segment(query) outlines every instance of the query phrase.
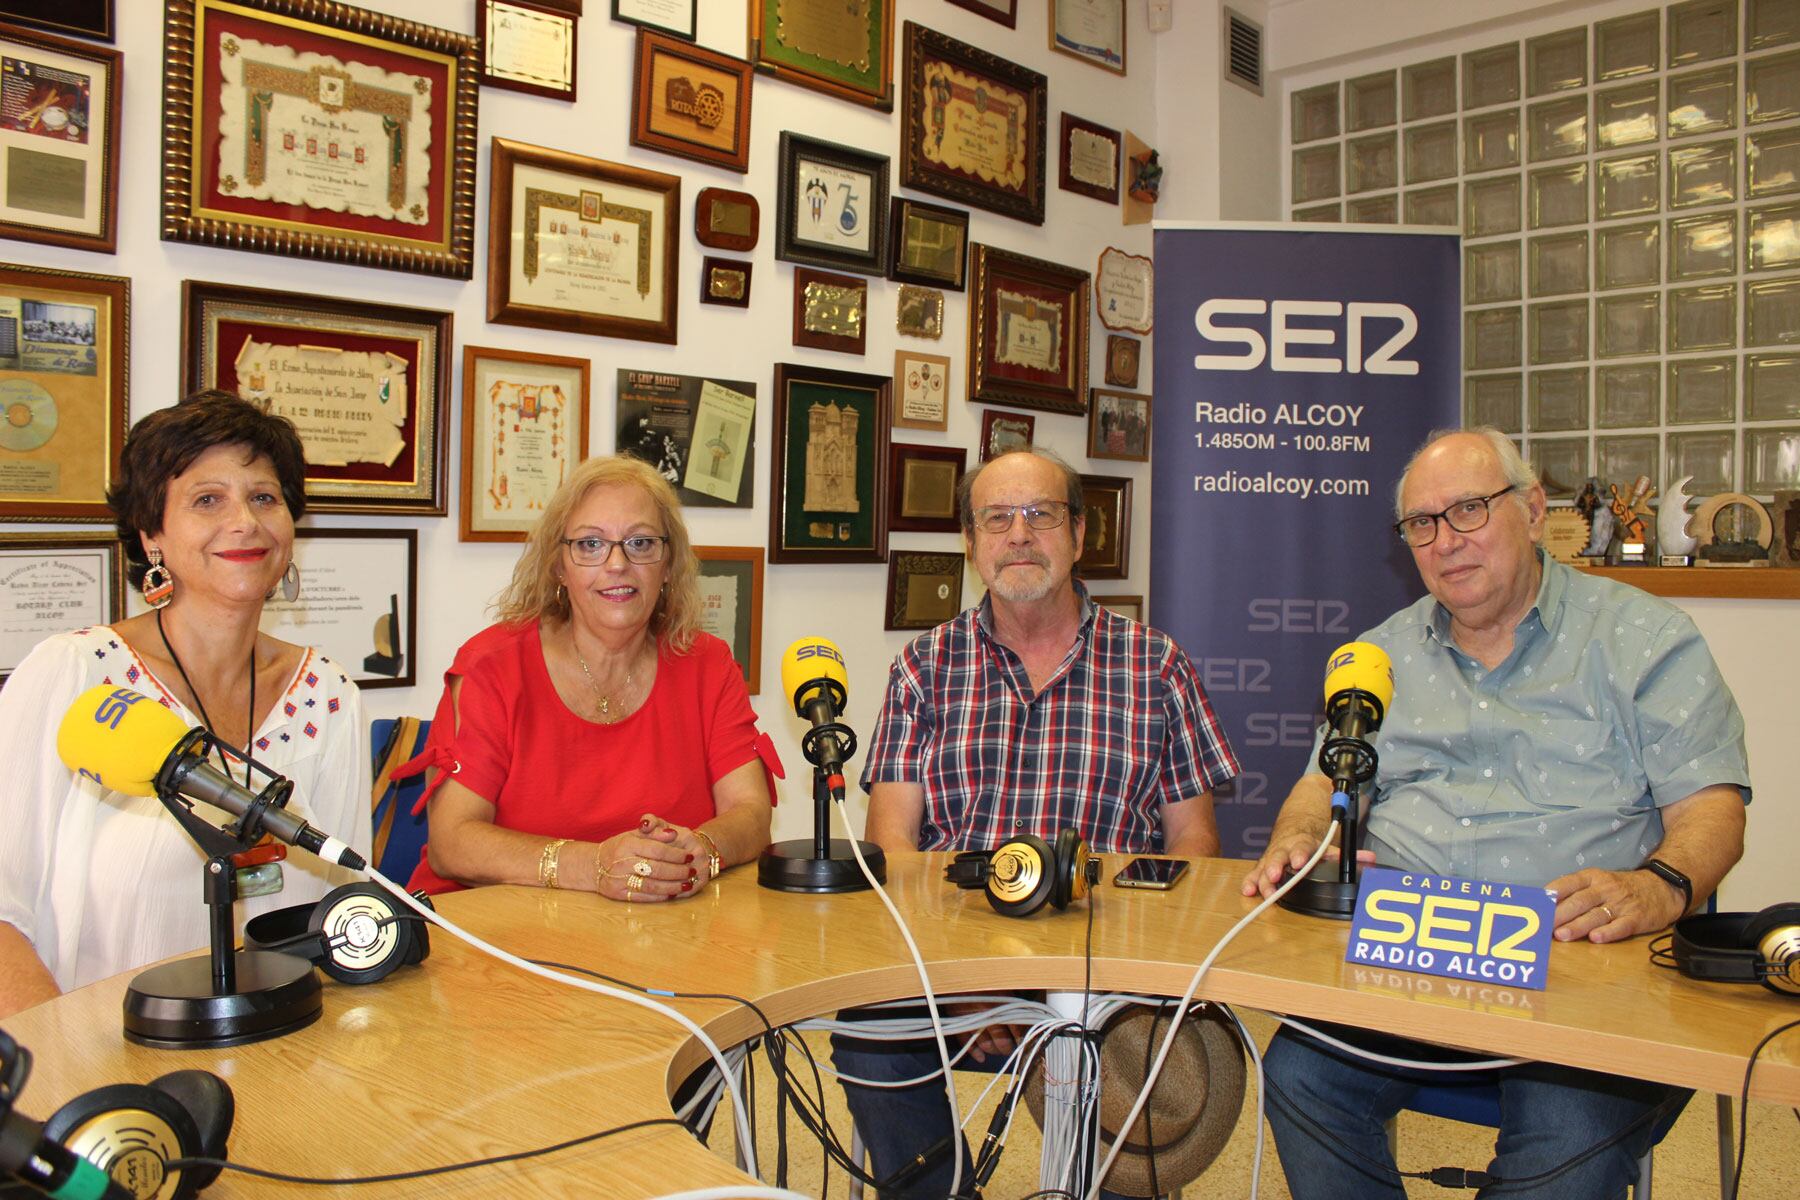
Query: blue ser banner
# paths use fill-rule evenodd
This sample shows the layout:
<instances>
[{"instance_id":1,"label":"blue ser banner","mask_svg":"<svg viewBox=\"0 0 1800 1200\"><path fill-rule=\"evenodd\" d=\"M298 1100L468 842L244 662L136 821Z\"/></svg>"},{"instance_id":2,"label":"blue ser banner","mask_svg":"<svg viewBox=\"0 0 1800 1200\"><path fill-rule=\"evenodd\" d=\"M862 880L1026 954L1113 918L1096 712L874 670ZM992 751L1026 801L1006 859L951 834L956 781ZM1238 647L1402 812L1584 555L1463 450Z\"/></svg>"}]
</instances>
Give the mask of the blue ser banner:
<instances>
[{"instance_id":1,"label":"blue ser banner","mask_svg":"<svg viewBox=\"0 0 1800 1200\"><path fill-rule=\"evenodd\" d=\"M1190 226L1158 223L1155 229L1155 332L1150 619L1189 653L1244 769L1236 782L1215 795L1224 855L1259 855L1283 798L1305 769L1323 707L1322 684L1329 652L1423 594L1411 556L1393 532L1393 489L1404 463L1431 429L1460 424L1460 241L1455 235L1288 226Z\"/></svg>"}]
</instances>

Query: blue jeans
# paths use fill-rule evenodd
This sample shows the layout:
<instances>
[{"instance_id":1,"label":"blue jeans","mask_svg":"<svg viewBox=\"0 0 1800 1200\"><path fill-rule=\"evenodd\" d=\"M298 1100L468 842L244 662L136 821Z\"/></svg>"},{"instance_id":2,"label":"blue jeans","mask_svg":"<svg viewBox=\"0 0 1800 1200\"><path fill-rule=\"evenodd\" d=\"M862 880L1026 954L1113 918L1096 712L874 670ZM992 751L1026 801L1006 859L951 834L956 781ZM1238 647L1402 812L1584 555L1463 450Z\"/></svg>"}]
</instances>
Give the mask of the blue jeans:
<instances>
[{"instance_id":1,"label":"blue jeans","mask_svg":"<svg viewBox=\"0 0 1800 1200\"><path fill-rule=\"evenodd\" d=\"M1527 1178L1552 1169L1605 1140L1667 1101L1671 1107L1661 1118L1648 1120L1630 1136L1565 1172L1535 1185L1489 1186L1477 1196L1522 1200L1581 1197L1585 1200L1622 1200L1637 1176L1637 1161L1671 1126L1691 1093L1662 1085L1536 1062L1502 1070L1454 1074L1396 1068L1372 1063L1284 1028L1273 1038L1263 1062L1271 1095L1266 1109L1291 1194L1298 1200L1403 1200L1405 1193L1395 1176L1384 1125L1426 1084L1499 1085L1502 1118L1489 1171L1503 1180ZM1378 1040L1330 1026L1331 1034L1392 1056L1428 1060L1446 1058L1440 1049L1386 1037ZM1289 1105L1297 1105L1311 1121L1333 1135L1326 1139L1293 1114Z\"/></svg>"}]
</instances>

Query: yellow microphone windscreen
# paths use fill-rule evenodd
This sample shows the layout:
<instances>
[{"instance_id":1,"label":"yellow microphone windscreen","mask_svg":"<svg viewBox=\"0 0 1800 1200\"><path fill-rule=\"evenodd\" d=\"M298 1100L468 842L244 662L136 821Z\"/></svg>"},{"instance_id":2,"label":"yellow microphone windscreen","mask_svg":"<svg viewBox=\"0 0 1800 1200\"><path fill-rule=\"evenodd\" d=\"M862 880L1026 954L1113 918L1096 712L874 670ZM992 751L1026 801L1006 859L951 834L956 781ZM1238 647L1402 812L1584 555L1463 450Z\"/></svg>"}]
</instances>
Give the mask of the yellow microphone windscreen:
<instances>
[{"instance_id":1,"label":"yellow microphone windscreen","mask_svg":"<svg viewBox=\"0 0 1800 1200\"><path fill-rule=\"evenodd\" d=\"M827 678L835 680L848 692L847 674L842 653L835 644L824 638L809 637L800 639L791 644L784 653L781 666L783 693L798 706L802 701L796 694L802 687L814 681Z\"/></svg>"},{"instance_id":2,"label":"yellow microphone windscreen","mask_svg":"<svg viewBox=\"0 0 1800 1200\"><path fill-rule=\"evenodd\" d=\"M97 781L103 786L130 795L153 796L154 780L173 748L189 730L180 717L145 694L123 687L104 684L90 688L72 703L60 725L57 738L58 755L70 769Z\"/></svg>"},{"instance_id":3,"label":"yellow microphone windscreen","mask_svg":"<svg viewBox=\"0 0 1800 1200\"><path fill-rule=\"evenodd\" d=\"M1357 689L1375 696L1384 711L1391 701L1394 688L1392 665L1388 654L1380 647L1371 643L1353 642L1339 647L1329 658L1324 690L1327 706L1335 695L1349 689Z\"/></svg>"}]
</instances>

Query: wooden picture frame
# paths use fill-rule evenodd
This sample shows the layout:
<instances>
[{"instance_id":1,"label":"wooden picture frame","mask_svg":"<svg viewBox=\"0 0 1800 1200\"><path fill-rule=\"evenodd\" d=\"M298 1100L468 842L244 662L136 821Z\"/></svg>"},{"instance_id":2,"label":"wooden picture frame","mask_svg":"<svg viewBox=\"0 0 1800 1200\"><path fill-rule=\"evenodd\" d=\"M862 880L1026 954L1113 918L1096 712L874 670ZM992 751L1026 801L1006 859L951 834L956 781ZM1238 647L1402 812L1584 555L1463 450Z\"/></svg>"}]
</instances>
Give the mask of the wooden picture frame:
<instances>
[{"instance_id":1,"label":"wooden picture frame","mask_svg":"<svg viewBox=\"0 0 1800 1200\"><path fill-rule=\"evenodd\" d=\"M459 540L466 542L524 542L555 491L588 453L591 360L467 344L463 347Z\"/></svg>"},{"instance_id":2,"label":"wooden picture frame","mask_svg":"<svg viewBox=\"0 0 1800 1200\"><path fill-rule=\"evenodd\" d=\"M0 157L0 237L107 253L117 250L122 55L116 51L48 34L0 24L0 55L6 59L6 104L0 114L0 129L7 137L7 153Z\"/></svg>"},{"instance_id":3,"label":"wooden picture frame","mask_svg":"<svg viewBox=\"0 0 1800 1200\"><path fill-rule=\"evenodd\" d=\"M1127 74L1127 35L1126 0L1046 0L1048 11L1049 49L1119 75Z\"/></svg>"},{"instance_id":4,"label":"wooden picture frame","mask_svg":"<svg viewBox=\"0 0 1800 1200\"><path fill-rule=\"evenodd\" d=\"M1096 309L1103 326L1109 330L1149 335L1154 329L1154 262L1149 256L1133 255L1114 247L1106 247L1098 258L1094 284Z\"/></svg>"},{"instance_id":5,"label":"wooden picture frame","mask_svg":"<svg viewBox=\"0 0 1800 1200\"><path fill-rule=\"evenodd\" d=\"M611 19L689 41L695 41L696 35L698 0L611 0ZM685 20L682 24L670 24L663 15L673 7L678 12L684 5L686 9ZM566 4L569 0L559 0Z\"/></svg>"},{"instance_id":6,"label":"wooden picture frame","mask_svg":"<svg viewBox=\"0 0 1800 1200\"><path fill-rule=\"evenodd\" d=\"M1106 343L1105 383L1110 386L1134 390L1138 386L1142 343L1136 339L1116 334L1109 334Z\"/></svg>"},{"instance_id":7,"label":"wooden picture frame","mask_svg":"<svg viewBox=\"0 0 1800 1200\"><path fill-rule=\"evenodd\" d=\"M302 528L295 530L294 557L302 579L299 597L290 603L278 594L265 603L259 629L294 644L316 646L335 661L362 690L411 687L417 684L418 531L410 528Z\"/></svg>"},{"instance_id":8,"label":"wooden picture frame","mask_svg":"<svg viewBox=\"0 0 1800 1200\"><path fill-rule=\"evenodd\" d=\"M1089 598L1095 603L1140 624L1148 624L1145 619L1144 598L1141 594L1124 594L1102 595L1090 593Z\"/></svg>"},{"instance_id":9,"label":"wooden picture frame","mask_svg":"<svg viewBox=\"0 0 1800 1200\"><path fill-rule=\"evenodd\" d=\"M1095 388L1090 390L1087 454L1090 458L1140 462L1148 462L1150 456L1152 405L1152 395Z\"/></svg>"},{"instance_id":10,"label":"wooden picture frame","mask_svg":"<svg viewBox=\"0 0 1800 1200\"><path fill-rule=\"evenodd\" d=\"M218 386L262 403L295 423L308 454L306 489L309 511L445 516L453 316L448 312L188 280L182 284L182 393Z\"/></svg>"},{"instance_id":11,"label":"wooden picture frame","mask_svg":"<svg viewBox=\"0 0 1800 1200\"><path fill-rule=\"evenodd\" d=\"M1044 75L909 21L905 24L903 113L901 131L901 185L972 205L1033 224L1044 224L1047 81Z\"/></svg>"},{"instance_id":12,"label":"wooden picture frame","mask_svg":"<svg viewBox=\"0 0 1800 1200\"><path fill-rule=\"evenodd\" d=\"M881 277L886 267L886 226L889 204L889 159L885 156L783 130L779 141L776 252L778 260Z\"/></svg>"},{"instance_id":13,"label":"wooden picture frame","mask_svg":"<svg viewBox=\"0 0 1800 1200\"><path fill-rule=\"evenodd\" d=\"M886 560L888 536L886 513L891 378L780 362L775 367L774 428L771 443L770 563L881 562Z\"/></svg>"},{"instance_id":14,"label":"wooden picture frame","mask_svg":"<svg viewBox=\"0 0 1800 1200\"><path fill-rule=\"evenodd\" d=\"M637 33L630 144L744 173L748 172L754 70L749 62L706 48L695 43L640 27Z\"/></svg>"},{"instance_id":15,"label":"wooden picture frame","mask_svg":"<svg viewBox=\"0 0 1800 1200\"><path fill-rule=\"evenodd\" d=\"M756 197L746 192L709 187L701 190L696 197L694 220L696 238L704 247L749 253L759 241L760 207Z\"/></svg>"},{"instance_id":16,"label":"wooden picture frame","mask_svg":"<svg viewBox=\"0 0 1800 1200\"><path fill-rule=\"evenodd\" d=\"M981 428L979 460L984 463L1003 454L1019 450L1029 450L1034 443L1035 416L989 408L984 410Z\"/></svg>"},{"instance_id":17,"label":"wooden picture frame","mask_svg":"<svg viewBox=\"0 0 1800 1200\"><path fill-rule=\"evenodd\" d=\"M574 102L578 94L578 20L574 15L545 6L540 0L477 0L477 27L480 52L480 83L486 86Z\"/></svg>"},{"instance_id":18,"label":"wooden picture frame","mask_svg":"<svg viewBox=\"0 0 1800 1200\"><path fill-rule=\"evenodd\" d=\"M12 351L0 358L0 457L7 469L0 477L0 521L57 521L110 524L114 517L105 497L117 479L129 408L130 279L0 263L0 343Z\"/></svg>"},{"instance_id":19,"label":"wooden picture frame","mask_svg":"<svg viewBox=\"0 0 1800 1200\"><path fill-rule=\"evenodd\" d=\"M944 323L945 297L943 291L903 284L899 288L896 300L896 330L900 335L935 340L942 338Z\"/></svg>"},{"instance_id":20,"label":"wooden picture frame","mask_svg":"<svg viewBox=\"0 0 1800 1200\"><path fill-rule=\"evenodd\" d=\"M751 696L760 694L764 583L764 551L762 547L712 546L693 546L699 565L701 628L726 642L744 675L747 690Z\"/></svg>"},{"instance_id":21,"label":"wooden picture frame","mask_svg":"<svg viewBox=\"0 0 1800 1200\"><path fill-rule=\"evenodd\" d=\"M0 629L0 687L39 641L73 629L112 624L126 616L124 555L121 541L113 534L69 532L0 532L0 611L7 615Z\"/></svg>"},{"instance_id":22,"label":"wooden picture frame","mask_svg":"<svg viewBox=\"0 0 1800 1200\"><path fill-rule=\"evenodd\" d=\"M1009 28L1016 28L1017 14L1019 0L946 0L950 4L985 17Z\"/></svg>"},{"instance_id":23,"label":"wooden picture frame","mask_svg":"<svg viewBox=\"0 0 1800 1200\"><path fill-rule=\"evenodd\" d=\"M1075 567L1075 575L1085 579L1125 579L1129 573L1130 530L1133 481L1127 477L1081 474L1080 478L1086 514L1086 526L1082 550Z\"/></svg>"},{"instance_id":24,"label":"wooden picture frame","mask_svg":"<svg viewBox=\"0 0 1800 1200\"><path fill-rule=\"evenodd\" d=\"M479 52L476 38L323 0L166 0L164 48L162 238L467 279L473 271ZM309 117L328 132L310 136L300 132ZM332 189L310 191L322 172ZM404 169L383 168L396 155Z\"/></svg>"},{"instance_id":25,"label":"wooden picture frame","mask_svg":"<svg viewBox=\"0 0 1800 1200\"><path fill-rule=\"evenodd\" d=\"M703 274L700 297L701 303L747 308L750 303L754 261L705 256L703 260Z\"/></svg>"},{"instance_id":26,"label":"wooden picture frame","mask_svg":"<svg viewBox=\"0 0 1800 1200\"><path fill-rule=\"evenodd\" d=\"M670 344L678 340L680 177L495 137L492 141L487 316L492 322ZM576 269L586 257L617 274Z\"/></svg>"},{"instance_id":27,"label":"wooden picture frame","mask_svg":"<svg viewBox=\"0 0 1800 1200\"><path fill-rule=\"evenodd\" d=\"M961 533L961 525L957 508L957 486L967 466L967 452L965 447L892 443L890 447L889 473L888 528L895 532Z\"/></svg>"},{"instance_id":28,"label":"wooden picture frame","mask_svg":"<svg viewBox=\"0 0 1800 1200\"><path fill-rule=\"evenodd\" d=\"M924 630L934 628L961 613L965 556L959 553L912 551L897 551L889 558L886 594L884 630Z\"/></svg>"},{"instance_id":29,"label":"wooden picture frame","mask_svg":"<svg viewBox=\"0 0 1800 1200\"><path fill-rule=\"evenodd\" d=\"M1123 141L1121 132L1063 111L1060 120L1058 164L1059 188L1111 204L1118 204L1123 154Z\"/></svg>"},{"instance_id":30,"label":"wooden picture frame","mask_svg":"<svg viewBox=\"0 0 1800 1200\"><path fill-rule=\"evenodd\" d=\"M968 328L968 400L975 402L1079 415L1087 412L1090 277L1085 271L976 243L972 248L972 295Z\"/></svg>"},{"instance_id":31,"label":"wooden picture frame","mask_svg":"<svg viewBox=\"0 0 1800 1200\"><path fill-rule=\"evenodd\" d=\"M894 281L957 291L965 291L968 244L969 212L896 195L892 201L889 225L888 278Z\"/></svg>"},{"instance_id":32,"label":"wooden picture frame","mask_svg":"<svg viewBox=\"0 0 1800 1200\"><path fill-rule=\"evenodd\" d=\"M0 0L0 20L56 34L88 38L110 43L116 40L116 0Z\"/></svg>"},{"instance_id":33,"label":"wooden picture frame","mask_svg":"<svg viewBox=\"0 0 1800 1200\"><path fill-rule=\"evenodd\" d=\"M752 508L755 502L756 383L707 375L685 375L663 370L621 368L617 370L616 452L648 463L673 484L684 507Z\"/></svg>"},{"instance_id":34,"label":"wooden picture frame","mask_svg":"<svg viewBox=\"0 0 1800 1200\"><path fill-rule=\"evenodd\" d=\"M860 29L856 24L856 6L839 5L834 13L824 5L783 7L782 0L749 0L748 56L758 69L790 83L886 112L893 110L894 0L865 0Z\"/></svg>"},{"instance_id":35,"label":"wooden picture frame","mask_svg":"<svg viewBox=\"0 0 1800 1200\"><path fill-rule=\"evenodd\" d=\"M846 276L800 267L794 273L793 327L792 338L793 345L860 355L865 352L868 321L868 280L858 276Z\"/></svg>"},{"instance_id":36,"label":"wooden picture frame","mask_svg":"<svg viewBox=\"0 0 1800 1200\"><path fill-rule=\"evenodd\" d=\"M904 349L895 351L893 423L894 428L947 431L952 364L950 357Z\"/></svg>"}]
</instances>

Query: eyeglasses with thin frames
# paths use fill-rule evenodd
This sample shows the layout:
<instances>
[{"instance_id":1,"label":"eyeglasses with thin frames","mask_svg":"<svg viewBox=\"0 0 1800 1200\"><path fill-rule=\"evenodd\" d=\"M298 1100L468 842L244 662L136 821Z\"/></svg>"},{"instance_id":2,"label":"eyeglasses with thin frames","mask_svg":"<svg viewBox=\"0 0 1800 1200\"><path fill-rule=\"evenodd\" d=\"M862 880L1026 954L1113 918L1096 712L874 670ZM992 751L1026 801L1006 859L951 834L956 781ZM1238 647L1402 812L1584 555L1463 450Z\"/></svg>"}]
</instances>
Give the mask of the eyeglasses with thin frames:
<instances>
[{"instance_id":1,"label":"eyeglasses with thin frames","mask_svg":"<svg viewBox=\"0 0 1800 1200\"><path fill-rule=\"evenodd\" d=\"M1395 523L1393 527L1407 545L1415 549L1431 544L1437 538L1438 522L1441 520L1457 533L1472 533L1484 527L1490 519L1492 502L1516 490L1517 485L1510 485L1489 495L1464 499L1439 512L1413 514Z\"/></svg>"},{"instance_id":2,"label":"eyeglasses with thin frames","mask_svg":"<svg viewBox=\"0 0 1800 1200\"><path fill-rule=\"evenodd\" d=\"M583 566L599 566L609 561L614 546L621 547L628 562L638 565L650 565L662 561L669 538L661 535L633 535L622 539L608 539L595 536L559 539L562 545L567 546L574 563Z\"/></svg>"},{"instance_id":3,"label":"eyeglasses with thin frames","mask_svg":"<svg viewBox=\"0 0 1800 1200\"><path fill-rule=\"evenodd\" d=\"M1047 530L1059 527L1065 523L1070 507L1067 502L1041 501L1018 505L989 505L973 511L973 522L976 527L991 534L1003 534L1011 529L1016 515L1022 515L1028 527L1035 530Z\"/></svg>"}]
</instances>

